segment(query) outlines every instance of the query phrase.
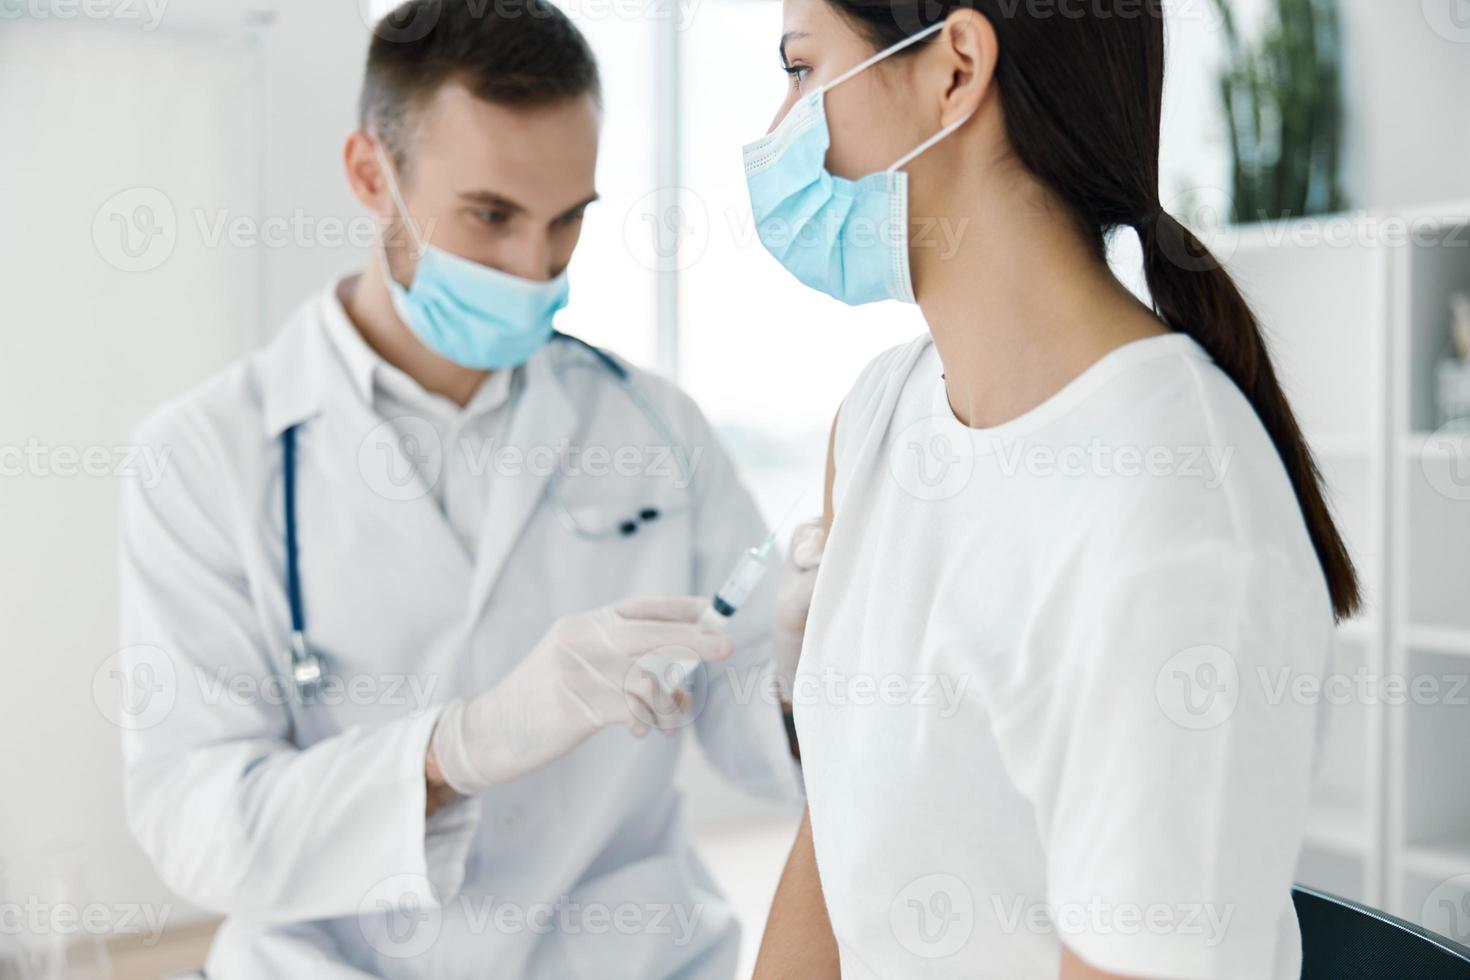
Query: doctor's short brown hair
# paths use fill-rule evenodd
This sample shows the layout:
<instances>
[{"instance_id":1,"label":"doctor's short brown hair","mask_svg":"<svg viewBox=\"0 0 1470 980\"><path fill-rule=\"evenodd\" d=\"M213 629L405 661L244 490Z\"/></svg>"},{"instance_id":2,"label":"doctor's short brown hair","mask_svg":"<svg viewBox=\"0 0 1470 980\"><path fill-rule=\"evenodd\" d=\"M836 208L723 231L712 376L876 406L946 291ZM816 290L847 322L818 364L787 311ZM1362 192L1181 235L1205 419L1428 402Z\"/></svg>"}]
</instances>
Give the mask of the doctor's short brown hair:
<instances>
[{"instance_id":1,"label":"doctor's short brown hair","mask_svg":"<svg viewBox=\"0 0 1470 980\"><path fill-rule=\"evenodd\" d=\"M587 94L600 98L600 80L595 59L583 35L561 10L545 0L406 0L376 23L369 49L359 105L359 125L383 139L396 167L403 172L417 112L434 92L448 82L461 82L478 98L501 105L532 108Z\"/></svg>"}]
</instances>

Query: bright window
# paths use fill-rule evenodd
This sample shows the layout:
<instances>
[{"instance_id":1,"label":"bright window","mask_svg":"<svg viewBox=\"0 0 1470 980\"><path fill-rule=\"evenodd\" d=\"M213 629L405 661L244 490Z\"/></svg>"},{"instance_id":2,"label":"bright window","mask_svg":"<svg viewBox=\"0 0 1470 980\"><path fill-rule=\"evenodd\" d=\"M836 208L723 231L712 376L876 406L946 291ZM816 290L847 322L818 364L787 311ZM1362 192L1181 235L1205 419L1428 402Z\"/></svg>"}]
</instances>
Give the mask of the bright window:
<instances>
[{"instance_id":1,"label":"bright window","mask_svg":"<svg viewBox=\"0 0 1470 980\"><path fill-rule=\"evenodd\" d=\"M754 232L742 167L741 145L765 134L786 93L787 77L779 69L780 3L704 0L695 10L683 35L685 76L682 119L683 175L691 228L704 228L704 249L679 272L679 378L720 429L771 521L781 520L800 491L810 491L805 508L818 506L827 435L835 411L861 369L874 355L924 330L917 308L890 303L851 308L801 285L763 249Z\"/></svg>"}]
</instances>

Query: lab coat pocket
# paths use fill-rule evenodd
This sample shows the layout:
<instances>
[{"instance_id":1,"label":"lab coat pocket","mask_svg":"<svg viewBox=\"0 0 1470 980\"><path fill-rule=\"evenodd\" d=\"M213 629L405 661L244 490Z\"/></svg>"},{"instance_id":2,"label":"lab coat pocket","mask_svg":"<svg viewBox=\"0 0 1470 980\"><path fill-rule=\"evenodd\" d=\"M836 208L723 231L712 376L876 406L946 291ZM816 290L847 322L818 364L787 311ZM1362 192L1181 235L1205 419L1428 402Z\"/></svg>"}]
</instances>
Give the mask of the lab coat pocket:
<instances>
[{"instance_id":1,"label":"lab coat pocket","mask_svg":"<svg viewBox=\"0 0 1470 980\"><path fill-rule=\"evenodd\" d=\"M568 896L567 915L558 923L561 943L577 978L604 980L658 980L662 978L722 978L734 975L739 945L739 928L728 905L707 872L692 854L664 854L628 865L582 884Z\"/></svg>"}]
</instances>

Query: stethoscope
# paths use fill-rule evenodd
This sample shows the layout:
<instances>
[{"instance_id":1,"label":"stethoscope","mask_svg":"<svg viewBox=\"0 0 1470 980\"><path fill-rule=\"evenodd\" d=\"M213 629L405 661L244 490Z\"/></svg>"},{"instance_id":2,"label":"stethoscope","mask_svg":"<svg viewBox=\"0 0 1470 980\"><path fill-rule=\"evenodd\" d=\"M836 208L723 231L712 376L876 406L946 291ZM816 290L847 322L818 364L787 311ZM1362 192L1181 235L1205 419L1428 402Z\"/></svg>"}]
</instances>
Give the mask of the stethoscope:
<instances>
[{"instance_id":1,"label":"stethoscope","mask_svg":"<svg viewBox=\"0 0 1470 980\"><path fill-rule=\"evenodd\" d=\"M301 699L310 698L319 690L324 674L324 663L307 640L300 576L296 508L296 424L281 433L286 588L290 620L289 658L291 679ZM554 330L551 338L574 345L591 354L596 364L607 372L646 418L679 467L687 499L694 474L688 457L663 415L633 380L626 368L605 350L571 335ZM672 514L685 512L692 506L687 500L683 503L642 506L623 518L598 526L588 526L566 503L560 489L565 475L559 467L549 478L546 492L560 523L570 532L588 541L633 536L644 526Z\"/></svg>"},{"instance_id":2,"label":"stethoscope","mask_svg":"<svg viewBox=\"0 0 1470 980\"><path fill-rule=\"evenodd\" d=\"M324 669L320 657L311 649L306 637L304 611L301 594L296 525L295 486L296 424L282 431L283 496L286 585L291 625L289 648L292 680L300 698L308 698L315 694L321 682Z\"/></svg>"}]
</instances>

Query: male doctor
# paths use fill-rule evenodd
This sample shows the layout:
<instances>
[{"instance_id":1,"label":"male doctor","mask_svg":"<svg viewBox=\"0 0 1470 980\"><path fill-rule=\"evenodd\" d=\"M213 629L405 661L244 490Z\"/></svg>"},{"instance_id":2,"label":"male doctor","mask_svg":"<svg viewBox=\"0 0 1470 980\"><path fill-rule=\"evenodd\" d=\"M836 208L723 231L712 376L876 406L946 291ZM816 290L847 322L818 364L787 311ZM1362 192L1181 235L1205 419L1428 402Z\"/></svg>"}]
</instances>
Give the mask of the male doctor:
<instances>
[{"instance_id":1,"label":"male doctor","mask_svg":"<svg viewBox=\"0 0 1470 980\"><path fill-rule=\"evenodd\" d=\"M300 307L271 345L155 413L138 437L171 453L164 482L124 495L122 628L133 715L124 739L129 823L164 880L185 899L227 916L206 964L210 978L730 978L740 929L692 846L673 772L690 735L725 776L758 796L795 800L801 793L779 702L770 697L772 590L759 591L723 631L699 625L706 598L764 528L753 502L694 404L671 385L552 333L552 316L567 299L566 269L593 191L600 108L597 68L582 35L546 0L513 5L412 0L393 23L433 27L419 37L379 28L368 55L359 129L345 143L345 174L356 197L385 221L384 245L360 274L330 284ZM698 663L688 684L665 683L651 667Z\"/></svg>"}]
</instances>

